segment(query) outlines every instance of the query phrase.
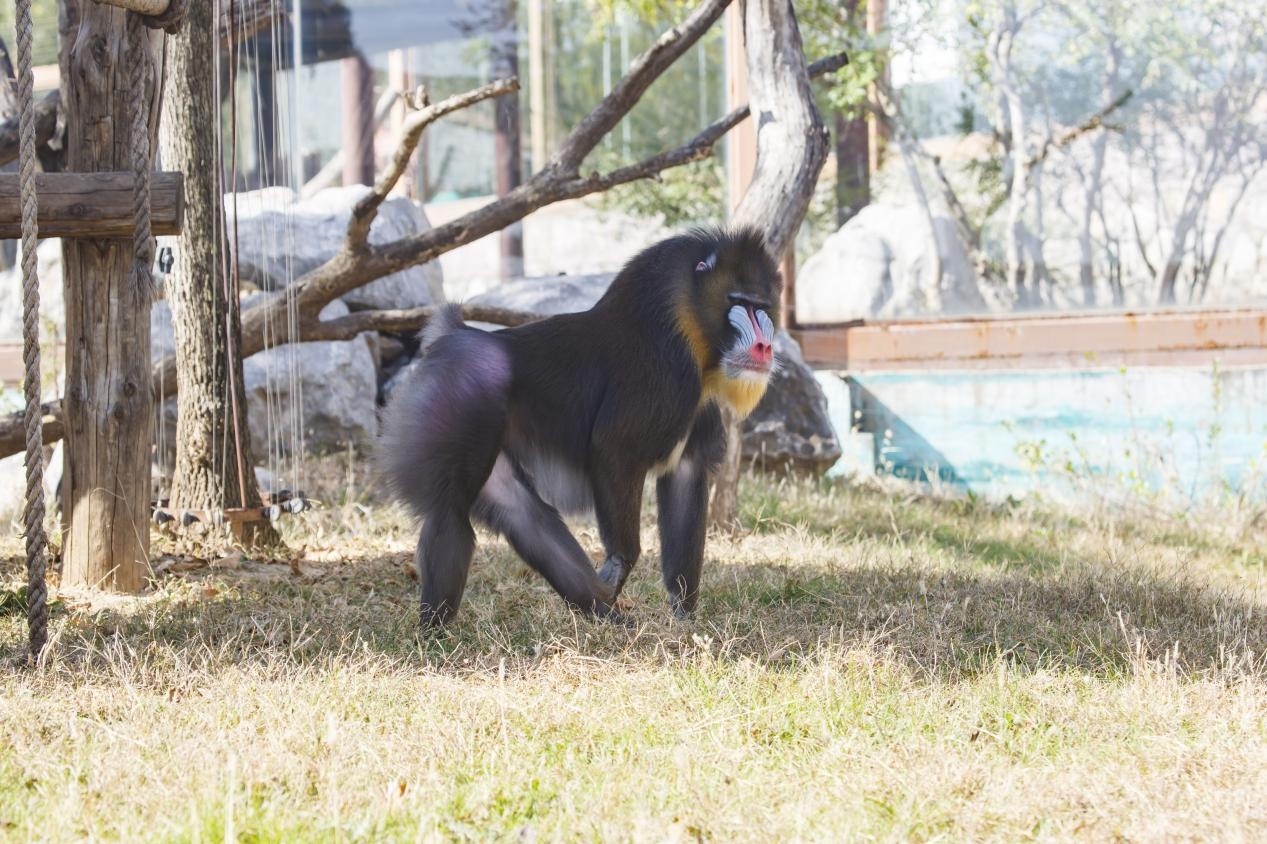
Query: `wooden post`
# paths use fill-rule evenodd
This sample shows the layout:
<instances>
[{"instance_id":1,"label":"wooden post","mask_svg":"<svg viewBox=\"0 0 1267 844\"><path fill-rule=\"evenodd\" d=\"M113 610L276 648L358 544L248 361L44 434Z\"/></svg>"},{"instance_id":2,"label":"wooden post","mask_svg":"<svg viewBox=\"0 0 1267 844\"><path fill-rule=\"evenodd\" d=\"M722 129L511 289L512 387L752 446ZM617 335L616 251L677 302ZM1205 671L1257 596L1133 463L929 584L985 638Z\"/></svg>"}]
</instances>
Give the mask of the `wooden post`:
<instances>
[{"instance_id":1,"label":"wooden post","mask_svg":"<svg viewBox=\"0 0 1267 844\"><path fill-rule=\"evenodd\" d=\"M550 89L552 84L550 48L550 40L552 32L550 6L549 0L528 0L527 8L528 70L528 83L531 155L531 167L533 172L541 171L548 159L548 142L547 131L550 110L553 100Z\"/></svg>"},{"instance_id":2,"label":"wooden post","mask_svg":"<svg viewBox=\"0 0 1267 844\"><path fill-rule=\"evenodd\" d=\"M494 102L495 188L498 197L504 197L521 184L522 178L520 137L521 125L518 93L500 98ZM517 77L519 72L516 0L500 0L502 16L491 56L493 78ZM500 237L500 276L503 281L523 275L524 268L523 221L516 221L502 230Z\"/></svg>"},{"instance_id":3,"label":"wooden post","mask_svg":"<svg viewBox=\"0 0 1267 844\"><path fill-rule=\"evenodd\" d=\"M258 139L257 149L259 158L256 163L257 172L255 181L257 187L269 187L284 183L289 174L280 172L281 162L277 153L276 124L277 109L276 104L275 69L271 50L266 50L247 51L250 61L257 105L252 111L256 135Z\"/></svg>"},{"instance_id":4,"label":"wooden post","mask_svg":"<svg viewBox=\"0 0 1267 844\"><path fill-rule=\"evenodd\" d=\"M63 239L67 351L65 406L66 449L63 494L69 519L63 554L63 585L135 592L143 588L148 571L152 409L149 318L154 293L135 284L132 240ZM78 172L130 170L132 102L138 98L149 105L150 149L155 149L161 87L158 75L165 34L148 29L143 55L128 55L126 11L86 1L78 6L77 34L62 44L69 72L63 74L68 170ZM146 68L144 90L134 90L129 82L132 69L139 61Z\"/></svg>"},{"instance_id":5,"label":"wooden post","mask_svg":"<svg viewBox=\"0 0 1267 844\"><path fill-rule=\"evenodd\" d=\"M885 147L890 136L890 128L885 120L876 116L874 110L868 121L868 135L870 163L870 173L877 173L884 161ZM888 29L888 0L866 0L867 33L874 40L883 34ZM890 82L887 56L881 59L881 81L887 86ZM870 96L875 103L878 98L873 88Z\"/></svg>"},{"instance_id":6,"label":"wooden post","mask_svg":"<svg viewBox=\"0 0 1267 844\"><path fill-rule=\"evenodd\" d=\"M408 50L396 49L388 53L388 90L407 94L415 89L410 64L410 54ZM394 98L387 120L391 138L398 137L406 115L406 105L403 97ZM411 199L419 199L415 173L416 165L409 168L403 173L397 188L403 195ZM376 135L379 129L377 109L374 118Z\"/></svg>"},{"instance_id":7,"label":"wooden post","mask_svg":"<svg viewBox=\"0 0 1267 844\"><path fill-rule=\"evenodd\" d=\"M373 124L374 120L373 73L363 56L358 55L342 60L342 143L344 156L343 185L371 185L375 182Z\"/></svg>"}]
</instances>

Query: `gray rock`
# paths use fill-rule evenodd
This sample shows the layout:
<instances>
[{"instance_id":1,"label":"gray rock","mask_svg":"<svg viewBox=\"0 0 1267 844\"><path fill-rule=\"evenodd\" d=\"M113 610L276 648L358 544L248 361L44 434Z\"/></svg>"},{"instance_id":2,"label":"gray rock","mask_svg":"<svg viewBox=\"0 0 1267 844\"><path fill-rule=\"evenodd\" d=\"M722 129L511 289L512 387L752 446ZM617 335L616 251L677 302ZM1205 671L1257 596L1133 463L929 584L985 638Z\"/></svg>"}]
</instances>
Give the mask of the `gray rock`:
<instances>
[{"instance_id":1,"label":"gray rock","mask_svg":"<svg viewBox=\"0 0 1267 844\"><path fill-rule=\"evenodd\" d=\"M827 399L812 370L804 361L798 344L781 330L775 337L776 356L780 364L762 401L743 424L743 458L766 470L787 470L816 474L823 473L841 457L841 448L829 416Z\"/></svg>"},{"instance_id":2,"label":"gray rock","mask_svg":"<svg viewBox=\"0 0 1267 844\"><path fill-rule=\"evenodd\" d=\"M587 310L594 305L607 289L614 277L611 272L590 275L562 276L512 280L468 300L466 304L509 308L551 315Z\"/></svg>"},{"instance_id":3,"label":"gray rock","mask_svg":"<svg viewBox=\"0 0 1267 844\"><path fill-rule=\"evenodd\" d=\"M353 205L370 190L365 185L324 189L309 199L297 200L288 188L270 188L236 195L237 233L241 277L271 291L328 261L342 246ZM413 267L375 281L346 295L343 299L354 309L419 307L444 301L443 278L439 262L433 261L419 267ZM430 230L430 226L419 206L404 197L384 201L370 230L370 243L381 244ZM226 214L230 228L233 224L235 199L231 195L226 196Z\"/></svg>"},{"instance_id":4,"label":"gray rock","mask_svg":"<svg viewBox=\"0 0 1267 844\"><path fill-rule=\"evenodd\" d=\"M0 459L0 524L13 530L21 530L26 487L25 456L23 452ZM52 511L55 506L56 487L61 478L61 466L60 451L54 451L51 457L46 457L44 476L44 490L46 511ZM49 455L49 450L45 449L45 454Z\"/></svg>"},{"instance_id":5,"label":"gray rock","mask_svg":"<svg viewBox=\"0 0 1267 844\"><path fill-rule=\"evenodd\" d=\"M986 306L977 288L973 266L956 235L952 220L939 216L934 219L935 237L943 274L939 285L931 287L930 250L927 221L922 210L914 205L897 206L870 204L826 240L822 247L797 271L796 290L797 319L803 323L835 323L861 319L978 311Z\"/></svg>"},{"instance_id":6,"label":"gray rock","mask_svg":"<svg viewBox=\"0 0 1267 844\"><path fill-rule=\"evenodd\" d=\"M255 455L291 454L302 430L304 448L321 451L343 448L349 443L359 448L369 447L377 433L376 407L377 375L374 359L366 338L360 337L350 341L318 342L287 345L253 355L243 362L248 421ZM156 426L156 439L161 447L157 458L160 474L166 478L174 467L177 409L174 397L161 404ZM154 360L173 350L171 315L165 302L156 302L150 316ZM350 312L345 304L337 300L322 310L322 318L336 318ZM261 300L265 293L243 298L243 312ZM295 426L295 415L301 406L304 417L301 425Z\"/></svg>"},{"instance_id":7,"label":"gray rock","mask_svg":"<svg viewBox=\"0 0 1267 844\"><path fill-rule=\"evenodd\" d=\"M315 342L287 345L253 355L244 362L244 382L253 449L257 455L292 453L298 444L295 429L296 415L302 407L303 448L318 451L345 448L349 443L361 450L369 448L377 434L376 397L378 393L376 367L366 339L359 337L351 341ZM336 318L349 312L347 306L337 300L322 310L322 318ZM252 296L243 301L243 310L249 308Z\"/></svg>"},{"instance_id":8,"label":"gray rock","mask_svg":"<svg viewBox=\"0 0 1267 844\"><path fill-rule=\"evenodd\" d=\"M59 238L41 241L37 249L37 261L40 295L41 333L45 341L50 340L49 330L57 337L61 337L64 331L65 317L61 246ZM20 264L0 273L0 339L20 340L23 334L22 323L22 277Z\"/></svg>"}]
</instances>

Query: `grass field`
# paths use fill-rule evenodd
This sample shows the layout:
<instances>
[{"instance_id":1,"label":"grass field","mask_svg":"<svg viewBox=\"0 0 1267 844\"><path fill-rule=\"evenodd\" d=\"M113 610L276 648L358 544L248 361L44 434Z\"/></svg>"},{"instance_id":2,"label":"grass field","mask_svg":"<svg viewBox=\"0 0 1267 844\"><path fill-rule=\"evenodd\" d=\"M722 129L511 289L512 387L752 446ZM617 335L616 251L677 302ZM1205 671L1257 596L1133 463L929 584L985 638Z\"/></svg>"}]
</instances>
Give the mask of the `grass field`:
<instances>
[{"instance_id":1,"label":"grass field","mask_svg":"<svg viewBox=\"0 0 1267 844\"><path fill-rule=\"evenodd\" d=\"M482 542L460 619L444 637L417 639L415 583L408 574L414 536L399 511L359 499L337 501L287 528L294 559L192 558L188 542L156 542L158 574L151 594L135 600L60 594L49 661L42 671L21 669L23 619L10 608L0 622L0 838L214 841L505 839L522 840L1067 840L1250 839L1267 837L1267 577L1258 538L1227 539L1215 531L1081 521L1028 508L1001 509L880 490L751 480L744 496L747 536L710 539L703 597L696 620L674 624L663 602L653 521L647 513L643 558L627 590L636 630L576 618L497 540ZM4 544L0 594L22 582L19 541ZM582 526L582 542L597 555L596 531Z\"/></svg>"}]
</instances>

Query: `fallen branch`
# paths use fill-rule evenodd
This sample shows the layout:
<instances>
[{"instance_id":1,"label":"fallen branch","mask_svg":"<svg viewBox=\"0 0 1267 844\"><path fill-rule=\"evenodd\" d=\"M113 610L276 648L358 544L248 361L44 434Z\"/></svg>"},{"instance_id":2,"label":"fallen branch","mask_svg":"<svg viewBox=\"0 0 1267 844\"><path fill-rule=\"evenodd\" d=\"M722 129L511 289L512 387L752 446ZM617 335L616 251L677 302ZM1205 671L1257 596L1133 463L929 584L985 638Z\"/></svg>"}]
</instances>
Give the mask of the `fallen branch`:
<instances>
[{"instance_id":1,"label":"fallen branch","mask_svg":"<svg viewBox=\"0 0 1267 844\"><path fill-rule=\"evenodd\" d=\"M7 456L20 453L25 449L25 427L24 414L20 412L0 418L0 456ZM48 443L62 438L64 434L62 405L60 400L43 404L41 410L44 442Z\"/></svg>"},{"instance_id":2,"label":"fallen branch","mask_svg":"<svg viewBox=\"0 0 1267 844\"><path fill-rule=\"evenodd\" d=\"M57 115L60 104L60 92L55 90L44 95L35 107L35 141L37 148L46 145L56 132ZM17 116L0 124L0 166L16 160L18 155L19 129Z\"/></svg>"},{"instance_id":3,"label":"fallen branch","mask_svg":"<svg viewBox=\"0 0 1267 844\"><path fill-rule=\"evenodd\" d=\"M320 322L312 333L304 337L304 341L346 341L368 331L402 333L415 331L422 328L443 306L426 306L417 308L372 310L354 312L344 316ZM462 307L462 316L465 321L484 322L509 327L523 324L545 318L546 314L492 306L467 305Z\"/></svg>"},{"instance_id":4,"label":"fallen branch","mask_svg":"<svg viewBox=\"0 0 1267 844\"><path fill-rule=\"evenodd\" d=\"M266 29L271 29L276 24L289 19L289 15L278 0L236 0L222 9L218 22L221 49L226 49L232 44L242 42Z\"/></svg>"}]
</instances>

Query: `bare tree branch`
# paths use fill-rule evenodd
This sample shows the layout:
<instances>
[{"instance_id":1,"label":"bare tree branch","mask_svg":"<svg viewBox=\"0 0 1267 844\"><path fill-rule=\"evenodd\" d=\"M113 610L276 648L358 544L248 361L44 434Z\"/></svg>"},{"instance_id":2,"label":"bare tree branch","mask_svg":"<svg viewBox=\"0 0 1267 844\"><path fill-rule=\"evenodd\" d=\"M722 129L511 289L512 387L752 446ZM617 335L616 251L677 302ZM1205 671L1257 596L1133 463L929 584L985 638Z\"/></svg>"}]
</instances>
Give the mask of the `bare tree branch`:
<instances>
[{"instance_id":1,"label":"bare tree branch","mask_svg":"<svg viewBox=\"0 0 1267 844\"><path fill-rule=\"evenodd\" d=\"M667 30L653 45L634 60L625 75L595 109L579 122L563 142L545 170L558 170L565 174L574 174L586 156L622 119L656 79L686 51L723 13L731 0L706 0L691 13L681 25Z\"/></svg>"},{"instance_id":2,"label":"bare tree branch","mask_svg":"<svg viewBox=\"0 0 1267 844\"><path fill-rule=\"evenodd\" d=\"M1133 97L1134 91L1128 88L1112 102L1074 127L1070 127L1057 136L1049 137L1038 152L1029 158L1026 165L1031 168L1041 165L1053 150L1064 148L1083 135L1102 127L1106 118L1127 103Z\"/></svg>"},{"instance_id":3,"label":"bare tree branch","mask_svg":"<svg viewBox=\"0 0 1267 844\"><path fill-rule=\"evenodd\" d=\"M408 309L386 309L353 312L344 316L320 322L304 337L304 341L335 341L350 340L362 333L371 331L404 333L421 329L443 306L427 306ZM546 314L493 306L467 305L462 307L463 320L491 323L502 326L515 326L545 318Z\"/></svg>"},{"instance_id":4,"label":"bare tree branch","mask_svg":"<svg viewBox=\"0 0 1267 844\"><path fill-rule=\"evenodd\" d=\"M368 233L378 210L407 168L426 127L442 117L487 99L519 91L519 83L517 78L495 80L477 89L453 96L433 105L426 105L406 116L398 144L391 161L377 180L371 192L357 202L350 217L347 232L346 248L353 253L363 252L368 246Z\"/></svg>"}]
</instances>

